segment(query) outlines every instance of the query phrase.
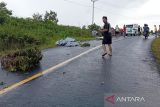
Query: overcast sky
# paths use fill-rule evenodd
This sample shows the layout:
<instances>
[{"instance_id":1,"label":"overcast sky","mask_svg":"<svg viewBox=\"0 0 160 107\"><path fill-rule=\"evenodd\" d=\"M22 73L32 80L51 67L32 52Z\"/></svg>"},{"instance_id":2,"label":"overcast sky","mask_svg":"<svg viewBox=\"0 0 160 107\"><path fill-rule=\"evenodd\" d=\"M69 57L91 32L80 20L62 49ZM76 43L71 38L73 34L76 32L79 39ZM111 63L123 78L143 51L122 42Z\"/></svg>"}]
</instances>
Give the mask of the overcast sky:
<instances>
[{"instance_id":1,"label":"overcast sky","mask_svg":"<svg viewBox=\"0 0 160 107\"><path fill-rule=\"evenodd\" d=\"M87 25L91 24L92 20L92 4L91 0L0 0L5 2L9 5L6 6L13 11L13 15L15 16L22 17L32 17L33 13L37 13L38 12L42 14L44 14L46 10L52 10L58 13L59 24L68 25L80 26ZM124 24L128 24L135 23L142 25L147 22L151 28L154 24L159 25L160 23L160 11L159 13L160 7L160 0L98 0L95 4L95 23L101 26L103 25L101 18L103 16L107 16L109 20L109 21L114 28L117 23L120 27Z\"/></svg>"}]
</instances>

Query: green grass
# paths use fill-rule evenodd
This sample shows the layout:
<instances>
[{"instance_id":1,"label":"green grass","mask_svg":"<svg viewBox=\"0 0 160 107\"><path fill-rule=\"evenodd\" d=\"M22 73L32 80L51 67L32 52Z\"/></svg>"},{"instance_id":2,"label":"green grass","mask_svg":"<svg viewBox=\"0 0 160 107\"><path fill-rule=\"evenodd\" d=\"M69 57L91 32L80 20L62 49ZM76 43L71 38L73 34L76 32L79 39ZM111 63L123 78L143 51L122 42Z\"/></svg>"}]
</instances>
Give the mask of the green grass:
<instances>
[{"instance_id":1,"label":"green grass","mask_svg":"<svg viewBox=\"0 0 160 107\"><path fill-rule=\"evenodd\" d=\"M31 19L27 19L12 17L11 17L2 25L0 25L0 57L1 56L14 51L14 50L27 48L30 47L37 45L40 49L52 48L55 47L55 44L57 40L63 39L67 37L71 37L76 39L78 41L85 41L92 40L95 38L91 36L91 32L87 29L83 29L79 27L59 25L52 22L36 21ZM36 43L37 40L39 42L38 46ZM1 41L4 41L4 43L2 42Z\"/></svg>"},{"instance_id":2,"label":"green grass","mask_svg":"<svg viewBox=\"0 0 160 107\"><path fill-rule=\"evenodd\" d=\"M64 39L64 37L58 36L54 36L54 37L49 39L48 37L48 42L47 42L44 44L42 44L38 46L41 50L45 49L52 48L56 47L56 44L55 44L58 40L63 39ZM72 37L76 39L76 41L88 41L96 39L95 38L91 36L86 36L82 37ZM15 49L4 50L6 51L0 51L0 57L10 53L12 53L20 49L16 48L18 49L13 48ZM31 47L32 47L32 45L30 45L24 48Z\"/></svg>"},{"instance_id":3,"label":"green grass","mask_svg":"<svg viewBox=\"0 0 160 107\"><path fill-rule=\"evenodd\" d=\"M152 43L152 51L157 60L157 61L160 65L160 38L155 39Z\"/></svg>"}]
</instances>

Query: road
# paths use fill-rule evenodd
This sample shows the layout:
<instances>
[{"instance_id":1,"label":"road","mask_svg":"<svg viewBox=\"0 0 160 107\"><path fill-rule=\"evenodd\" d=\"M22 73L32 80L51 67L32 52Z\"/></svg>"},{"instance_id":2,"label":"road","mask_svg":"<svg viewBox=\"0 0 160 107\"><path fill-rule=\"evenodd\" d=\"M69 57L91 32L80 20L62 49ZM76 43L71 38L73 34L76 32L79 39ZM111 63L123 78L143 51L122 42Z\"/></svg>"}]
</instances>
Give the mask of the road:
<instances>
[{"instance_id":1,"label":"road","mask_svg":"<svg viewBox=\"0 0 160 107\"><path fill-rule=\"evenodd\" d=\"M113 44L113 56L111 57L107 56L104 58L101 57L102 51L101 49L96 50L89 53L79 58L60 68L53 72L44 75L4 94L0 95L0 107L104 107L104 97L105 93L139 93L144 96L147 93L152 93L158 95L160 94L160 70L158 65L156 64L150 48L151 43L154 38L152 36L147 40L145 40L141 37L128 37L123 39L119 37ZM44 59L42 60L40 68L32 73L22 74L5 73L5 72L1 70L0 75L1 73L0 80L5 82L7 84L5 86L13 84L41 71L42 71L75 56L92 48L102 43L99 41L94 41L92 46L89 48L83 48L79 47L77 48L57 48L45 50L43 51ZM154 104L150 102L150 106L147 102L144 107L159 107L158 102L155 97L154 101ZM125 107L130 107L129 105Z\"/></svg>"}]
</instances>

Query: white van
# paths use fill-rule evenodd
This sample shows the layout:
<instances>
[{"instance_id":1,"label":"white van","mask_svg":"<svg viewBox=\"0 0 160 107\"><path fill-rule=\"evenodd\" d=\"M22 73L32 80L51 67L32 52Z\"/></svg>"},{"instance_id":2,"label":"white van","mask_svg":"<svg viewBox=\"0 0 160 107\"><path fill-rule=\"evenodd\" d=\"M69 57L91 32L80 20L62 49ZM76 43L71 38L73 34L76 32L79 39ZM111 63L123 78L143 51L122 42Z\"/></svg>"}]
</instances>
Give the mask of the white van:
<instances>
[{"instance_id":1,"label":"white van","mask_svg":"<svg viewBox=\"0 0 160 107\"><path fill-rule=\"evenodd\" d=\"M131 25L126 25L126 36L131 35L131 36L135 36L138 35L138 24L129 24Z\"/></svg>"}]
</instances>

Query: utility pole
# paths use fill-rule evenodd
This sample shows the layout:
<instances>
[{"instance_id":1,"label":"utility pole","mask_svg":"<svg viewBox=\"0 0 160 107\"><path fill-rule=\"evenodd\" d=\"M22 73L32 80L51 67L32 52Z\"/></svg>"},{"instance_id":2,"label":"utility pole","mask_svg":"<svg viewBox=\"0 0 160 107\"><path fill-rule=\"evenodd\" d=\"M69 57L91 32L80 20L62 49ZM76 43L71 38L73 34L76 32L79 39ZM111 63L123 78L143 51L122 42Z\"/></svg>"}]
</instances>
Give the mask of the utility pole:
<instances>
[{"instance_id":1,"label":"utility pole","mask_svg":"<svg viewBox=\"0 0 160 107\"><path fill-rule=\"evenodd\" d=\"M91 0L92 3L93 1L93 5L92 16L92 24L94 24L94 12L95 6L95 2L99 0Z\"/></svg>"}]
</instances>

